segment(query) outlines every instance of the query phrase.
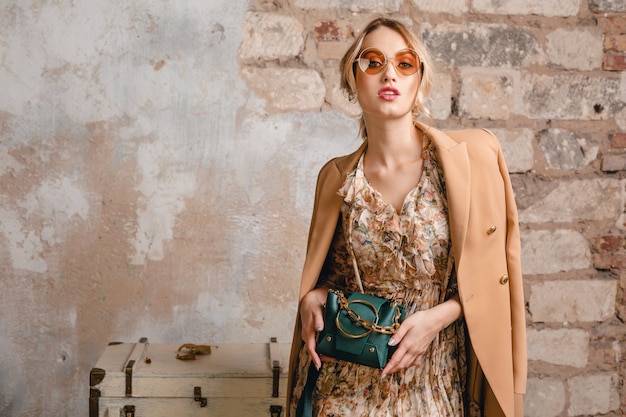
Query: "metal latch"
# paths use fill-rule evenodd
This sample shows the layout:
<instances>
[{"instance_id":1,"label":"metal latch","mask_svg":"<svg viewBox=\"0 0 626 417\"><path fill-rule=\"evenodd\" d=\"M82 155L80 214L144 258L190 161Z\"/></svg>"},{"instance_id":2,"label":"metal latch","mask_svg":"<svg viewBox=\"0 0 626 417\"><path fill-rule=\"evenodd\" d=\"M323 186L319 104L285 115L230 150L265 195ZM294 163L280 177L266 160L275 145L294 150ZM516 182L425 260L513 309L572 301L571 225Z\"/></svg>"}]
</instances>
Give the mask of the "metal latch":
<instances>
[{"instance_id":1,"label":"metal latch","mask_svg":"<svg viewBox=\"0 0 626 417\"><path fill-rule=\"evenodd\" d=\"M272 398L279 398L279 385L281 369L280 364L280 348L277 342L277 338L273 336L270 340L270 360L272 364L273 379L272 390ZM274 416L274 414L271 415Z\"/></svg>"},{"instance_id":2,"label":"metal latch","mask_svg":"<svg viewBox=\"0 0 626 417\"><path fill-rule=\"evenodd\" d=\"M270 405L270 416L273 417L281 417L282 413L282 406L278 405Z\"/></svg>"},{"instance_id":3,"label":"metal latch","mask_svg":"<svg viewBox=\"0 0 626 417\"><path fill-rule=\"evenodd\" d=\"M133 405L127 405L123 407L122 412L122 417L134 417L135 415L135 406Z\"/></svg>"},{"instance_id":4,"label":"metal latch","mask_svg":"<svg viewBox=\"0 0 626 417\"><path fill-rule=\"evenodd\" d=\"M202 397L201 388L202 387L197 386L195 387L194 388L194 401L198 402L200 403L200 407L206 407L207 405L207 399L206 397Z\"/></svg>"}]
</instances>

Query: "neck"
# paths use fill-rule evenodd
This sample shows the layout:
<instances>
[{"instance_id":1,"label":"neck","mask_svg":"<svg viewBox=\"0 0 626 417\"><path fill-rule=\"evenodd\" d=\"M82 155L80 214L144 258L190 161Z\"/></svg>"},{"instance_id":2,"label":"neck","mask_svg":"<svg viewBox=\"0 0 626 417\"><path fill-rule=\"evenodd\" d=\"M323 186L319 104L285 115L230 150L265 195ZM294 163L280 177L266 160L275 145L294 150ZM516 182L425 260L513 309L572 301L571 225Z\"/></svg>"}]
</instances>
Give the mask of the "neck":
<instances>
[{"instance_id":1,"label":"neck","mask_svg":"<svg viewBox=\"0 0 626 417\"><path fill-rule=\"evenodd\" d=\"M365 117L365 122L368 142L367 157L370 161L387 166L393 165L417 158L421 157L423 140L412 119L410 113L407 117L390 120L369 120Z\"/></svg>"}]
</instances>

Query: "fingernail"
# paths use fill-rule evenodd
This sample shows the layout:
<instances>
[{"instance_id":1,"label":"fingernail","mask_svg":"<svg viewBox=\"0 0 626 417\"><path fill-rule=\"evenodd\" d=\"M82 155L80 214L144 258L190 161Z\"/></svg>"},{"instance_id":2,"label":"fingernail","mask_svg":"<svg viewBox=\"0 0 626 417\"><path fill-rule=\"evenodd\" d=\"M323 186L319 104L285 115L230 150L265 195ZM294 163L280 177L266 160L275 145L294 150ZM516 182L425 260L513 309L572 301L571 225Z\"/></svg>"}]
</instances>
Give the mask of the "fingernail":
<instances>
[{"instance_id":1,"label":"fingernail","mask_svg":"<svg viewBox=\"0 0 626 417\"><path fill-rule=\"evenodd\" d=\"M318 325L315 327L316 331L320 331L322 330L322 326L320 325Z\"/></svg>"},{"instance_id":2,"label":"fingernail","mask_svg":"<svg viewBox=\"0 0 626 417\"><path fill-rule=\"evenodd\" d=\"M389 346L394 346L396 343L395 339L391 338L388 343Z\"/></svg>"},{"instance_id":3,"label":"fingernail","mask_svg":"<svg viewBox=\"0 0 626 417\"><path fill-rule=\"evenodd\" d=\"M320 371L321 365L315 365L317 371Z\"/></svg>"},{"instance_id":4,"label":"fingernail","mask_svg":"<svg viewBox=\"0 0 626 417\"><path fill-rule=\"evenodd\" d=\"M384 379L387 375L388 374L382 373L381 376L381 381L384 380Z\"/></svg>"}]
</instances>

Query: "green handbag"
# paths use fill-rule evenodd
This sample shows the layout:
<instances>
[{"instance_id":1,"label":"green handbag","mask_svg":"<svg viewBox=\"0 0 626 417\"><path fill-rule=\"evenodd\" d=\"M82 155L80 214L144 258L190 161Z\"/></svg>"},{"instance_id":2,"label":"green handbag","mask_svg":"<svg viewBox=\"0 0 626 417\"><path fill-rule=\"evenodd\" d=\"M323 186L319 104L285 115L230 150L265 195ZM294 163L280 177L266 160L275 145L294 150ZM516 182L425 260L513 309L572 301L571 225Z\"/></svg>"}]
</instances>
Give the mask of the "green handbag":
<instances>
[{"instance_id":1,"label":"green handbag","mask_svg":"<svg viewBox=\"0 0 626 417\"><path fill-rule=\"evenodd\" d=\"M388 344L391 337L398 329L407 315L404 306L384 298L357 292L345 295L341 290L329 290L324 313L324 330L319 334L316 349L318 354L367 366L382 369L397 347Z\"/></svg>"}]
</instances>

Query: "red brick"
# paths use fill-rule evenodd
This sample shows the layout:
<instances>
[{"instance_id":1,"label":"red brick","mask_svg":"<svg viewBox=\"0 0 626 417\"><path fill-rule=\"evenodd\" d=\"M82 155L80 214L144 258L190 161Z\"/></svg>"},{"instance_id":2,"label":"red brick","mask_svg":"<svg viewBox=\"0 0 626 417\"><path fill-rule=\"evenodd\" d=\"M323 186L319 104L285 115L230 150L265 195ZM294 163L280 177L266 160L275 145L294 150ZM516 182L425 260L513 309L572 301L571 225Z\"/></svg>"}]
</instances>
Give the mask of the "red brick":
<instances>
[{"instance_id":1,"label":"red brick","mask_svg":"<svg viewBox=\"0 0 626 417\"><path fill-rule=\"evenodd\" d=\"M601 270L614 269L626 269L626 253L607 253L603 254L593 254L593 262L594 268Z\"/></svg>"},{"instance_id":2,"label":"red brick","mask_svg":"<svg viewBox=\"0 0 626 417\"><path fill-rule=\"evenodd\" d=\"M621 35L606 35L604 39L604 50L607 51L623 52L626 51L626 33Z\"/></svg>"},{"instance_id":3,"label":"red brick","mask_svg":"<svg viewBox=\"0 0 626 417\"><path fill-rule=\"evenodd\" d=\"M315 39L323 41L339 41L344 40L351 35L351 30L349 26L345 22L331 21L320 21L315 25L314 30L314 35Z\"/></svg>"},{"instance_id":4,"label":"red brick","mask_svg":"<svg viewBox=\"0 0 626 417\"><path fill-rule=\"evenodd\" d=\"M605 54L604 57L603 69L610 71L626 71L626 55L610 54Z\"/></svg>"},{"instance_id":5,"label":"red brick","mask_svg":"<svg viewBox=\"0 0 626 417\"><path fill-rule=\"evenodd\" d=\"M624 237L617 235L607 235L600 237L598 244L598 248L602 251L618 251L625 248L625 241Z\"/></svg>"},{"instance_id":6,"label":"red brick","mask_svg":"<svg viewBox=\"0 0 626 417\"><path fill-rule=\"evenodd\" d=\"M605 32L608 34L626 34L626 17L611 17L606 20Z\"/></svg>"},{"instance_id":7,"label":"red brick","mask_svg":"<svg viewBox=\"0 0 626 417\"><path fill-rule=\"evenodd\" d=\"M611 144L613 148L626 148L626 133L622 132L613 133L611 137Z\"/></svg>"}]
</instances>

